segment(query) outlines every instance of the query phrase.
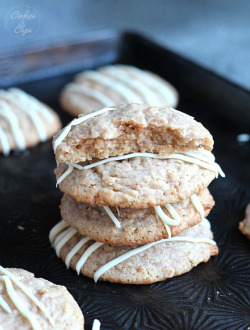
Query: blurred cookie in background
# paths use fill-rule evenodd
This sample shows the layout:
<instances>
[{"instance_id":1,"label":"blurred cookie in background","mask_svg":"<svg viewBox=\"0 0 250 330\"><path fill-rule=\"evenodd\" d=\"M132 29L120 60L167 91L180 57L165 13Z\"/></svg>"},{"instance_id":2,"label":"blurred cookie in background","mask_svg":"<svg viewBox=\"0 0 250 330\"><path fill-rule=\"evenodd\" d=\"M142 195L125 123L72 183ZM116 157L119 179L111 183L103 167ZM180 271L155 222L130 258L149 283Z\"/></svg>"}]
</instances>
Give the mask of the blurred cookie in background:
<instances>
[{"instance_id":1,"label":"blurred cookie in background","mask_svg":"<svg viewBox=\"0 0 250 330\"><path fill-rule=\"evenodd\" d=\"M37 145L39 142L43 142L51 138L54 134L61 126L60 120L57 114L49 107L32 96L17 88L11 88L6 91L4 90L0 90L0 152L7 156L11 150L24 150L29 147Z\"/></svg>"},{"instance_id":2,"label":"blurred cookie in background","mask_svg":"<svg viewBox=\"0 0 250 330\"><path fill-rule=\"evenodd\" d=\"M142 70L133 66L123 65L110 65L99 68L97 71L92 70L88 70L78 74L73 82L66 85L61 93L60 102L64 110L74 117L81 113L85 114L103 107L119 104L138 103L155 106L168 106L175 107L179 99L178 92L171 84L152 72Z\"/></svg>"}]
</instances>

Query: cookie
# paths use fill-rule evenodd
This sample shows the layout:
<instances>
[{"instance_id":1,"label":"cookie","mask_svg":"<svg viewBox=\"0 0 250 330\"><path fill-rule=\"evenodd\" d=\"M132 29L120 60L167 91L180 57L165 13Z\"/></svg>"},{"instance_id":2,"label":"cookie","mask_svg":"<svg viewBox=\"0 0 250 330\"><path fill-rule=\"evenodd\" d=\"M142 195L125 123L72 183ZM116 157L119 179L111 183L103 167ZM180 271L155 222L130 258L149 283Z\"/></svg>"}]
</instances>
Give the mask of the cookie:
<instances>
[{"instance_id":1,"label":"cookie","mask_svg":"<svg viewBox=\"0 0 250 330\"><path fill-rule=\"evenodd\" d=\"M64 88L61 94L60 101L63 109L73 116L76 116L81 113L85 114L102 107L108 107L116 104L120 104L136 102L156 106L169 106L176 107L178 100L178 94L175 88L165 80L150 72L141 70L135 67L123 65L111 65L100 68L98 71L85 71L77 76L73 83L67 84Z\"/></svg>"},{"instance_id":2,"label":"cookie","mask_svg":"<svg viewBox=\"0 0 250 330\"><path fill-rule=\"evenodd\" d=\"M248 239L250 239L250 204L248 204L246 208L245 215L245 219L239 223L239 228L242 233L247 236Z\"/></svg>"},{"instance_id":3,"label":"cookie","mask_svg":"<svg viewBox=\"0 0 250 330\"><path fill-rule=\"evenodd\" d=\"M116 226L103 207L95 206L83 203L79 203L70 196L64 195L61 204L61 216L68 225L76 229L81 235L90 237L94 240L112 245L131 245L144 244L159 240L164 238L168 238L168 232L163 222L156 212L154 208L139 209L119 208L112 208L111 211L120 223L120 228ZM196 195L200 201L200 205L203 210L200 214L196 205L192 202L191 198L170 205L178 215L176 219L176 226L169 226L170 228L172 237L178 235L183 231L199 223L202 219L202 217L207 216L214 205L214 201L207 188ZM174 212L170 213L167 208L161 207L168 218L173 218Z\"/></svg>"},{"instance_id":4,"label":"cookie","mask_svg":"<svg viewBox=\"0 0 250 330\"><path fill-rule=\"evenodd\" d=\"M39 329L47 330L45 329L77 329L82 330L84 325L84 319L81 310L71 295L64 286L56 285L42 278L35 278L33 274L22 269L11 268L7 269L0 267L0 328L8 330L16 329L20 330Z\"/></svg>"},{"instance_id":5,"label":"cookie","mask_svg":"<svg viewBox=\"0 0 250 330\"><path fill-rule=\"evenodd\" d=\"M38 100L19 89L15 88L10 88L8 91L0 90L0 150L4 155L8 155L11 150L23 150L29 147L34 146L41 141L45 141L52 137L61 127L61 123L57 114L46 105L38 101Z\"/></svg>"},{"instance_id":6,"label":"cookie","mask_svg":"<svg viewBox=\"0 0 250 330\"><path fill-rule=\"evenodd\" d=\"M89 204L104 206L114 206L130 208L144 208L173 203L185 199L207 187L211 181L215 178L215 172L201 167L196 164L187 163L178 159L156 159L137 157L128 160L109 162L90 169L80 170L76 169L63 180L59 186L61 191L79 201ZM62 178L68 167L66 164L59 164L55 171L57 179Z\"/></svg>"},{"instance_id":7,"label":"cookie","mask_svg":"<svg viewBox=\"0 0 250 330\"><path fill-rule=\"evenodd\" d=\"M56 134L53 140L54 149L56 156L56 160L60 162L66 162L77 163L96 158L101 159L133 153L141 152L155 153L160 156L164 156L189 150L197 150L201 148L211 151L213 147L213 138L205 127L186 114L170 108L149 107L141 104L130 104L111 108L105 108L74 120L67 126Z\"/></svg>"},{"instance_id":8,"label":"cookie","mask_svg":"<svg viewBox=\"0 0 250 330\"><path fill-rule=\"evenodd\" d=\"M59 223L51 232L50 237L51 241L54 246L57 253L66 264L84 275L94 279L126 284L148 284L183 274L189 271L200 263L209 261L210 257L218 253L218 249L215 242L211 240L213 235L210 229L210 225L208 221L204 219L201 223L185 231L180 235L172 238L168 241L162 240L141 246L113 246L94 241L87 237L81 236L74 228L65 226L64 222ZM123 256L123 261L118 257Z\"/></svg>"}]
</instances>

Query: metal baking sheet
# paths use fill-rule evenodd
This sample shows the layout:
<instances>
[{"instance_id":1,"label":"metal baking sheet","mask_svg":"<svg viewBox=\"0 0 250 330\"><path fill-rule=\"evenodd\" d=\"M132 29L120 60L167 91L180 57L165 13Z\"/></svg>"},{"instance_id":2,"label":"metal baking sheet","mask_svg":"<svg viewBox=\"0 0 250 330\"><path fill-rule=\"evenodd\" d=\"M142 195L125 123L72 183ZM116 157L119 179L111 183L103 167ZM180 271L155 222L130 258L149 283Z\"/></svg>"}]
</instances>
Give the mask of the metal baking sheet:
<instances>
[{"instance_id":1,"label":"metal baking sheet","mask_svg":"<svg viewBox=\"0 0 250 330\"><path fill-rule=\"evenodd\" d=\"M48 240L48 233L52 226L61 220L58 206L62 194L55 186L55 162L50 140L24 152L14 152L8 157L0 156L0 264L6 267L19 267L35 273L37 277L43 277L57 284L65 285L78 302L85 316L86 329L91 329L94 318L101 320L101 329L245 329L250 328L250 242L238 231L238 222L243 219L245 207L250 200L250 142L238 143L237 134L247 132L250 125L250 94L245 90L221 78L138 34L129 32L104 31L74 41L68 44L57 44L50 48L38 48L34 50L25 50L18 54L1 54L0 85L3 89L15 85L30 93L53 108L59 113L65 125L72 119L62 111L58 102L58 96L64 84L72 80L75 73L83 69L94 68L111 63L131 64L154 72L169 80L180 91L180 100L179 109L192 115L209 129L215 140L214 155L226 174L226 179L219 178L210 185L210 190L217 202L209 217L220 252L207 263L201 264L188 273L178 277L150 285L141 286L113 284L105 282L96 283L85 277L79 276L72 270L67 270L63 262L57 258Z\"/></svg>"}]
</instances>

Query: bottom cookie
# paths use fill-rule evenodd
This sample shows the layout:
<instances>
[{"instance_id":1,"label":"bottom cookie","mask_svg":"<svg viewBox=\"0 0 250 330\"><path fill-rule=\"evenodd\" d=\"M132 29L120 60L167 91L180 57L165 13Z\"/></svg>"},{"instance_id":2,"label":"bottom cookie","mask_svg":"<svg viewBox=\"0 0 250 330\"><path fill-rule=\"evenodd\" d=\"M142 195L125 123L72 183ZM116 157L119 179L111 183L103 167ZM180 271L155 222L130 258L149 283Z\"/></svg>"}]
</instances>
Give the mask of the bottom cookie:
<instances>
[{"instance_id":1,"label":"bottom cookie","mask_svg":"<svg viewBox=\"0 0 250 330\"><path fill-rule=\"evenodd\" d=\"M206 262L213 256L218 254L218 248L212 239L213 235L210 229L210 224L208 220L204 219L201 223L184 231L179 235L170 239L165 239L140 246L113 246L91 240L91 238L82 236L73 228L68 226L63 220L54 227L50 233L50 240L57 254L65 263L67 267L70 267L88 277L92 278L96 281L101 280L125 284L149 284L186 273L202 262Z\"/></svg>"},{"instance_id":2,"label":"bottom cookie","mask_svg":"<svg viewBox=\"0 0 250 330\"><path fill-rule=\"evenodd\" d=\"M250 202L246 208L245 215L245 219L239 223L239 228L242 233L247 236L248 239L250 239Z\"/></svg>"},{"instance_id":3,"label":"bottom cookie","mask_svg":"<svg viewBox=\"0 0 250 330\"><path fill-rule=\"evenodd\" d=\"M84 319L81 311L76 302L64 286L56 285L42 278L35 278L33 274L25 270L12 268L6 269L0 266L0 329L5 329L12 330L16 329L20 330L41 329L46 330L51 329L77 329L82 330L84 325Z\"/></svg>"}]
</instances>

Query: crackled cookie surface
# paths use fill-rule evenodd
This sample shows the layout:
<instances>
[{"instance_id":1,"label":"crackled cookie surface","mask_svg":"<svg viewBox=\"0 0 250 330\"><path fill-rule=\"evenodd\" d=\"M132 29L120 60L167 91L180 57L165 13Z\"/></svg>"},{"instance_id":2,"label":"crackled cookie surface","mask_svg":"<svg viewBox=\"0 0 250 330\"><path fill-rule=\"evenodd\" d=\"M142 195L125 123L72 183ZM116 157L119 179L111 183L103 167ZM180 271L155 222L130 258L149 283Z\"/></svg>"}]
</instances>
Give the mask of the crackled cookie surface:
<instances>
[{"instance_id":1,"label":"crackled cookie surface","mask_svg":"<svg viewBox=\"0 0 250 330\"><path fill-rule=\"evenodd\" d=\"M184 113L175 110L171 108L150 107L140 104L129 104L116 107L105 108L74 120L65 128L57 133L53 139L53 143L57 161L62 162L73 162L77 163L95 158L102 159L114 156L120 156L131 153L140 152L156 153L163 156L188 150L197 150L202 148L206 150L211 151L213 147L213 139L211 135L203 125ZM63 132L67 132L66 136Z\"/></svg>"},{"instance_id":2,"label":"crackled cookie surface","mask_svg":"<svg viewBox=\"0 0 250 330\"><path fill-rule=\"evenodd\" d=\"M246 235L249 240L250 238L250 204L248 204L246 208L245 214L245 218L244 220L240 222L239 227L240 231L245 235Z\"/></svg>"},{"instance_id":3,"label":"crackled cookie surface","mask_svg":"<svg viewBox=\"0 0 250 330\"><path fill-rule=\"evenodd\" d=\"M61 127L61 123L57 114L53 110L30 95L19 89L15 88L11 88L6 91L0 89L0 152L7 156L11 150L23 150L29 147L34 146L40 142L50 139Z\"/></svg>"},{"instance_id":4,"label":"crackled cookie surface","mask_svg":"<svg viewBox=\"0 0 250 330\"><path fill-rule=\"evenodd\" d=\"M181 239L185 241L160 241L152 243L143 246L144 250L139 253L137 249L142 246L112 246L93 241L87 238L82 236L70 227L64 227L62 231L52 232L51 238L58 255L66 264L84 275L96 280L102 280L126 284L149 284L158 281L177 276L189 271L200 263L209 261L210 257L218 253L218 249L214 241L211 240L213 236L208 221L204 219L201 223L185 231L180 235L172 238L172 240ZM115 260L126 253L130 253L126 260L107 267L108 263ZM67 239L61 234L67 229ZM64 242L59 249L60 240L64 238ZM130 256L132 250L135 254Z\"/></svg>"},{"instance_id":5,"label":"crackled cookie surface","mask_svg":"<svg viewBox=\"0 0 250 330\"><path fill-rule=\"evenodd\" d=\"M60 330L73 329L82 330L84 325L84 319L81 310L71 295L64 286L56 285L42 278L35 278L33 274L22 269L11 268L7 269L0 267L0 321L1 329L16 330L14 329L22 330L39 329L48 330L56 329Z\"/></svg>"},{"instance_id":6,"label":"crackled cookie surface","mask_svg":"<svg viewBox=\"0 0 250 330\"><path fill-rule=\"evenodd\" d=\"M95 241L107 243L113 245L129 245L144 244L159 240L163 238L168 238L168 233L164 223L157 214L154 208L139 209L119 208L111 208L111 210L119 222L121 227L117 227L103 207L95 206L83 203L79 203L72 197L64 195L61 204L61 214L66 223L76 229L81 235L90 237ZM178 235L183 231L199 223L202 219L202 215L197 211L196 206L189 197L188 199L180 201L171 205L177 213L179 217L178 225L170 227L172 237ZM204 210L204 216L207 216L214 205L213 199L207 188L196 195L200 203L200 209ZM162 209L168 217L172 218L171 213L162 205Z\"/></svg>"},{"instance_id":7,"label":"crackled cookie surface","mask_svg":"<svg viewBox=\"0 0 250 330\"><path fill-rule=\"evenodd\" d=\"M176 107L178 100L178 94L174 87L166 81L158 76L150 72L141 70L135 67L124 65L111 65L100 68L98 71L86 71L76 76L74 82L66 85L63 90L60 99L62 107L70 114L74 116L83 113L85 114L102 107L135 102L151 105L160 106L169 106Z\"/></svg>"}]
</instances>

